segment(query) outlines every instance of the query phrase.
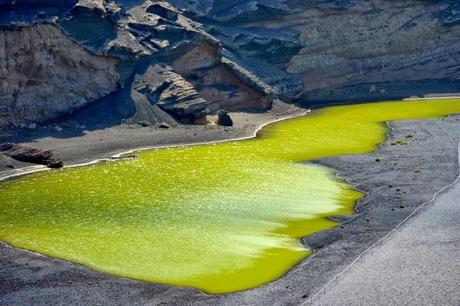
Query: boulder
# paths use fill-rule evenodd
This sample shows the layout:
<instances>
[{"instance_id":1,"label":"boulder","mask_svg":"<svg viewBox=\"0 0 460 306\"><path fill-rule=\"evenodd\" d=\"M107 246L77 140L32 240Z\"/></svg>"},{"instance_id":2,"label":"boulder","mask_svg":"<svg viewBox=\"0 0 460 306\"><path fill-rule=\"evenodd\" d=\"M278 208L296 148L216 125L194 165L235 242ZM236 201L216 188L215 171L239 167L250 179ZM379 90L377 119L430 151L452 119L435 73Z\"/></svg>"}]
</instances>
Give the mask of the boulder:
<instances>
[{"instance_id":1,"label":"boulder","mask_svg":"<svg viewBox=\"0 0 460 306\"><path fill-rule=\"evenodd\" d=\"M147 122L145 121L139 121L138 124L142 127L147 127L151 125Z\"/></svg>"},{"instance_id":2,"label":"boulder","mask_svg":"<svg viewBox=\"0 0 460 306\"><path fill-rule=\"evenodd\" d=\"M162 129L167 129L171 128L171 125L167 124L169 123L164 123L164 122L158 125L158 127Z\"/></svg>"},{"instance_id":3,"label":"boulder","mask_svg":"<svg viewBox=\"0 0 460 306\"><path fill-rule=\"evenodd\" d=\"M217 124L221 126L233 126L233 121L227 111L221 110L217 113L218 117Z\"/></svg>"},{"instance_id":4,"label":"boulder","mask_svg":"<svg viewBox=\"0 0 460 306\"><path fill-rule=\"evenodd\" d=\"M63 167L63 162L59 159L54 158L52 151L48 150L42 150L35 148L23 145L17 144L8 143L0 145L0 153L18 161L45 165L51 168L59 168Z\"/></svg>"},{"instance_id":5,"label":"boulder","mask_svg":"<svg viewBox=\"0 0 460 306\"><path fill-rule=\"evenodd\" d=\"M47 167L54 169L62 168L63 167L63 163L62 160L52 160L48 165L47 163Z\"/></svg>"}]
</instances>

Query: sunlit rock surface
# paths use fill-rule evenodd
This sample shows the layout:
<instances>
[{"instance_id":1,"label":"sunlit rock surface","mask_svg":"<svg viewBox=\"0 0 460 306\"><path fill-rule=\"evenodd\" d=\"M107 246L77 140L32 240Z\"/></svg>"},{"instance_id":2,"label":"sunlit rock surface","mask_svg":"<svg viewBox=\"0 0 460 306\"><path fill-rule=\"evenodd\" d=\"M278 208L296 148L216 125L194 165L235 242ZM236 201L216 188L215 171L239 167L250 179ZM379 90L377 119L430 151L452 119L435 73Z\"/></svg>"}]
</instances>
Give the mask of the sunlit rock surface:
<instances>
[{"instance_id":1,"label":"sunlit rock surface","mask_svg":"<svg viewBox=\"0 0 460 306\"><path fill-rule=\"evenodd\" d=\"M93 55L71 40L56 26L43 24L31 27L17 28L6 30L0 30L0 127L5 127L11 124L20 124L45 121L73 111L118 89L118 74L116 70L117 58Z\"/></svg>"}]
</instances>

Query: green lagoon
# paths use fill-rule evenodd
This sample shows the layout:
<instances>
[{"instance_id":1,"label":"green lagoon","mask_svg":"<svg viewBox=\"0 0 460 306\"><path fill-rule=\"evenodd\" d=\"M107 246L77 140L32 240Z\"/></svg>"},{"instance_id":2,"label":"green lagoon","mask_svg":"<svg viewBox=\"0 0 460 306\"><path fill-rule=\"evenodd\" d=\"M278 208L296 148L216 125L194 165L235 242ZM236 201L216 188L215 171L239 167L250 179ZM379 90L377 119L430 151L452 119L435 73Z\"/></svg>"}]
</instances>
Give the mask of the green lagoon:
<instances>
[{"instance_id":1,"label":"green lagoon","mask_svg":"<svg viewBox=\"0 0 460 306\"><path fill-rule=\"evenodd\" d=\"M460 112L460 99L374 103L333 107L317 110L306 116L272 124L264 128L255 139L204 145L152 150L137 153L137 159L32 174L0 183L0 240L15 246L84 265L98 271L134 279L174 285L195 287L212 294L221 294L253 288L278 278L311 253L299 242L302 237L337 225L326 217L353 213L355 202L364 196L345 183L336 179L332 170L305 161L345 154L359 154L371 152L384 140L386 133L385 121L425 118L432 118Z\"/></svg>"}]
</instances>

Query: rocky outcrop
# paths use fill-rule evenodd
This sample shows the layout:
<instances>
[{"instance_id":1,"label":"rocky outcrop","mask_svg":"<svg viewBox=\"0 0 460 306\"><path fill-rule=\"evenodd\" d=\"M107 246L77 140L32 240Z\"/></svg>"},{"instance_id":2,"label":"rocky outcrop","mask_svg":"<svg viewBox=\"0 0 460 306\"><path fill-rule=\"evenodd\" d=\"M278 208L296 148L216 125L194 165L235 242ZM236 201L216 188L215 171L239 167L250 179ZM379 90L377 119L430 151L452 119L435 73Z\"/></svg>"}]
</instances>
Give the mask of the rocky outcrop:
<instances>
[{"instance_id":1,"label":"rocky outcrop","mask_svg":"<svg viewBox=\"0 0 460 306\"><path fill-rule=\"evenodd\" d=\"M335 14L321 14L315 15L301 13L297 18L310 18L314 23L301 25L298 29L301 33L300 40L303 46L302 50L289 61L286 70L291 73L301 74L304 79L304 88L298 95L308 97L308 92L319 89L340 87L346 85L377 82L453 78L460 78L460 40L460 28L456 27L447 28L433 16L444 6L434 3L428 4L424 1L400 1L399 5L385 1L359 1L353 7ZM369 91L370 97L375 92ZM345 25L340 24L346 19Z\"/></svg>"},{"instance_id":2,"label":"rocky outcrop","mask_svg":"<svg viewBox=\"0 0 460 306\"><path fill-rule=\"evenodd\" d=\"M437 84L442 80L458 80L460 76L460 39L459 4L455 1L424 1L420 0L402 1L359 0L349 1L279 1L263 0L253 1L213 0L189 1L171 0L175 5L187 11L189 15L205 24L207 30L220 40L239 63L274 87L277 94L284 98L304 102L328 97L331 101L333 96L366 99L404 96L408 90L398 91L397 82L404 80L407 86L413 86L413 93L419 92L417 86L426 85L426 80L432 80ZM378 90L373 93L368 90L375 85Z\"/></svg>"},{"instance_id":3,"label":"rocky outcrop","mask_svg":"<svg viewBox=\"0 0 460 306\"><path fill-rule=\"evenodd\" d=\"M443 11L442 11L438 14L439 18L443 25L449 26L456 25L460 24L460 3L453 3Z\"/></svg>"},{"instance_id":4,"label":"rocky outcrop","mask_svg":"<svg viewBox=\"0 0 460 306\"><path fill-rule=\"evenodd\" d=\"M121 8L116 3L103 0L79 0L66 16L61 19L60 25L69 36L73 39L79 42L79 44L95 52L105 47L104 46L109 42L115 38L117 29L116 20L121 12Z\"/></svg>"},{"instance_id":5,"label":"rocky outcrop","mask_svg":"<svg viewBox=\"0 0 460 306\"><path fill-rule=\"evenodd\" d=\"M117 60L113 58L98 56L91 54L66 37L62 31L54 25L45 24L22 28L4 29L0 30L0 127L30 123L36 123L46 121L71 112L105 96L117 89L118 75L116 69Z\"/></svg>"},{"instance_id":6,"label":"rocky outcrop","mask_svg":"<svg viewBox=\"0 0 460 306\"><path fill-rule=\"evenodd\" d=\"M206 105L208 112L214 113L220 109L224 109L230 111L246 109L259 110L263 110L268 109L271 105L271 100L269 96L269 90L255 77L246 71L242 71L237 69L235 64L226 59L221 57L219 47L205 42L200 42L173 61L172 65L177 72L184 76L196 89L199 93L199 96L207 102Z\"/></svg>"},{"instance_id":7,"label":"rocky outcrop","mask_svg":"<svg viewBox=\"0 0 460 306\"><path fill-rule=\"evenodd\" d=\"M205 100L199 97L199 93L195 90L194 86L177 73L169 66L156 65L149 67L143 75L137 77L134 84L134 89L148 98L149 102L156 105L165 111L172 114L178 118L192 122L196 119L205 116L207 104Z\"/></svg>"},{"instance_id":8,"label":"rocky outcrop","mask_svg":"<svg viewBox=\"0 0 460 306\"><path fill-rule=\"evenodd\" d=\"M45 165L50 168L59 168L63 167L63 162L59 159L55 158L52 151L48 150L41 150L34 148L22 145L9 143L5 144L0 144L0 153L19 161L24 162L39 164Z\"/></svg>"},{"instance_id":9,"label":"rocky outcrop","mask_svg":"<svg viewBox=\"0 0 460 306\"><path fill-rule=\"evenodd\" d=\"M46 54L40 57L32 56L30 61L38 61L35 66L53 67L52 73L44 72L38 76L21 75L20 67L8 65L3 71L3 95L9 99L3 102L3 125L36 122L56 118L62 114L68 114L97 100L94 112L107 111L106 118L111 118L112 122L145 122L150 124L177 121L184 123L204 122L203 118L208 114L214 114L219 110L265 110L271 106L272 90L257 77L223 54L222 45L217 39L203 29L201 24L184 16L181 11L164 1L136 1L80 0L74 2L72 8L62 4L59 10L37 19L36 15L48 5L37 3L27 23L23 23L26 13L14 23L16 28L4 27L2 32L9 37L16 35L16 39L29 45L28 53L32 54L30 47ZM10 11L28 11L26 3L19 1L9 6ZM120 88L110 99L100 99L115 90L118 73ZM89 116L92 107L85 109L83 113ZM11 48L7 57L17 56ZM28 34L40 32L42 36ZM55 43L48 43L48 37ZM80 59L74 62L76 54ZM45 56L48 62L41 62ZM27 106L21 109L18 104Z\"/></svg>"},{"instance_id":10,"label":"rocky outcrop","mask_svg":"<svg viewBox=\"0 0 460 306\"><path fill-rule=\"evenodd\" d=\"M24 124L57 118L86 106L79 117L106 119L112 123L141 121L150 124L163 122L203 123L207 114L214 115L219 111L262 111L271 107L273 99L278 98L310 106L331 101L388 99L420 94L458 91L460 84L460 6L455 0L432 1L416 0L405 1L357 0L334 1L326 0L305 1L271 0L237 1L233 0L158 1L148 0L39 0L0 1L0 36L8 39L15 48L0 46L0 126Z\"/></svg>"},{"instance_id":11,"label":"rocky outcrop","mask_svg":"<svg viewBox=\"0 0 460 306\"><path fill-rule=\"evenodd\" d=\"M152 69L148 68L142 83L147 84L146 79L155 79L148 87L150 103L157 105L183 122L193 122L209 113L214 113L220 109L234 110L253 109L265 110L271 106L271 98L268 94L269 90L266 85L255 76L245 70L234 68L238 65L223 57L220 43L213 37L203 30L201 25L181 15L179 11L167 3L163 2L151 2L147 1L144 5L133 8L126 19L121 20L119 24L124 24L131 35L136 38L143 47L151 53L163 59L163 68L157 65ZM157 84L157 80L162 80L162 84Z\"/></svg>"}]
</instances>

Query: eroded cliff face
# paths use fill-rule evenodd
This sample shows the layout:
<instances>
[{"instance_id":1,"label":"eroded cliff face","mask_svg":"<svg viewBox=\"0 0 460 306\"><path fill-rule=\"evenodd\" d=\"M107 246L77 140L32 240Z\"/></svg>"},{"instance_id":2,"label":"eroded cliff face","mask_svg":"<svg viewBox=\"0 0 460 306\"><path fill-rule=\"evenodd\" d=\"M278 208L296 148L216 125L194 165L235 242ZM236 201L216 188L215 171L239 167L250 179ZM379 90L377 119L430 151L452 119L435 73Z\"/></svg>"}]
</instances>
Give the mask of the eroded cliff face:
<instances>
[{"instance_id":1,"label":"eroded cliff face","mask_svg":"<svg viewBox=\"0 0 460 306\"><path fill-rule=\"evenodd\" d=\"M460 5L454 0L431 1L417 0L404 1L358 0L337 1L325 0L298 1L294 0L261 0L247 1L225 0L166 1L120 0L12 1L1 0L0 5L0 22L2 37L17 41L15 49L0 44L2 55L1 126L52 119L90 104L83 115L101 114L100 119L114 123L125 121L204 123L206 114L215 114L220 110L264 110L270 108L273 100L277 98L310 106L313 102L388 99L420 94L458 91L460 84Z\"/></svg>"},{"instance_id":2,"label":"eroded cliff face","mask_svg":"<svg viewBox=\"0 0 460 306\"><path fill-rule=\"evenodd\" d=\"M48 80L42 74L35 77L42 83L53 84L54 88L46 93L37 88L29 88L22 84L28 82L18 66L7 66L5 72L6 84L4 105L8 106L3 124L16 124L41 118L37 114L21 115L12 104L16 99L12 93L18 91L23 94L23 104L35 105L28 112L47 113L46 119L56 117L57 113L69 112L104 96L115 89L114 74L119 73L119 91L104 99L94 108L94 112L106 114L104 120L110 117L110 123L144 121L155 123L161 121L187 123L205 123L207 114L216 114L218 110L265 110L270 107L273 99L272 90L253 74L224 55L221 43L203 29L202 25L184 16L181 11L164 1L123 1L85 0L75 1L71 7L61 4L56 11L40 11L49 7L44 4L31 7L23 0L7 7L11 11L9 24L14 23L12 15L20 22L16 31L4 26L3 32L9 36L16 35L21 42L31 41L29 50L47 54L60 54L49 62L58 61L57 67L62 67L61 62L69 62L69 69L54 70L56 78ZM75 41L75 47L56 39L56 45L41 44L38 36L28 37L26 33L45 32L45 36L54 36L64 31L68 41ZM94 67L90 69L75 69L72 52L85 52L92 55ZM75 74L80 74L77 84L71 78L67 97L60 95L61 87ZM91 83L84 84L85 76L96 71ZM92 93L74 91L80 85ZM115 57L118 61L117 72L113 71ZM73 93L79 98L74 102L69 97ZM99 73L107 76L105 81L100 79ZM92 108L84 111L89 117ZM63 48L70 49L67 53L61 52ZM27 59L17 58L23 64ZM85 63L80 68L89 66Z\"/></svg>"},{"instance_id":3,"label":"eroded cliff face","mask_svg":"<svg viewBox=\"0 0 460 306\"><path fill-rule=\"evenodd\" d=\"M270 89L263 86L259 86L255 83L251 84L251 80L256 79L247 71L241 72L241 76L235 63L232 64L229 60L218 56L220 50L213 46L206 43L199 43L172 62L174 70L181 74L198 90L200 98L204 99L207 103L207 109L214 113L221 108L230 111L245 109L260 110L265 110L270 106L269 91ZM249 80L243 79L245 75Z\"/></svg>"},{"instance_id":4,"label":"eroded cliff face","mask_svg":"<svg viewBox=\"0 0 460 306\"><path fill-rule=\"evenodd\" d=\"M0 127L5 127L11 124L17 125L42 122L70 113L117 90L118 74L116 70L117 59L110 57L93 55L73 42L56 26L43 24L30 27L7 29L0 30Z\"/></svg>"},{"instance_id":5,"label":"eroded cliff face","mask_svg":"<svg viewBox=\"0 0 460 306\"><path fill-rule=\"evenodd\" d=\"M223 42L224 46L246 67L275 88L277 93L286 99L305 101L330 97L357 99L382 98L408 94L411 90L404 89L421 80L458 80L460 76L460 5L455 1L424 1L420 0L402 1L363 0L347 1L278 1L264 0L243 2L230 0L219 1L207 0L189 2L178 0L171 0L174 4L186 10L190 15L206 24L206 29ZM452 82L453 87L459 86L460 82ZM399 81L405 81L404 85L398 86Z\"/></svg>"}]
</instances>

